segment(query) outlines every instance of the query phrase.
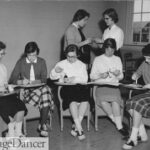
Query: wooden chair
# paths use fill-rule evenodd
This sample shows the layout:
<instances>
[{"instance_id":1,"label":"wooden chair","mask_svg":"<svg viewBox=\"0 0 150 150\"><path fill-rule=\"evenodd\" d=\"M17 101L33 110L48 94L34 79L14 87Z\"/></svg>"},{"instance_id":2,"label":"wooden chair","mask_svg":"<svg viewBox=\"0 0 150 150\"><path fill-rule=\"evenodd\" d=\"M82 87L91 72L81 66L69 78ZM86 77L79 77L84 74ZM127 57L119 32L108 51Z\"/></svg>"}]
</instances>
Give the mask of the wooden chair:
<instances>
[{"instance_id":1,"label":"wooden chair","mask_svg":"<svg viewBox=\"0 0 150 150\"><path fill-rule=\"evenodd\" d=\"M96 100L96 90L98 86L94 86L92 90L93 90L92 93L95 104L94 108L95 106L94 116L95 126L95 130L98 131L98 117L101 116L107 116L107 115L104 111L103 109L98 106L97 107Z\"/></svg>"},{"instance_id":2,"label":"wooden chair","mask_svg":"<svg viewBox=\"0 0 150 150\"><path fill-rule=\"evenodd\" d=\"M125 53L124 56L124 65L125 79L130 81L131 80L131 76L136 69L135 65L136 67L136 63L137 59L133 58L133 54L129 52L130 53Z\"/></svg>"},{"instance_id":3,"label":"wooden chair","mask_svg":"<svg viewBox=\"0 0 150 150\"><path fill-rule=\"evenodd\" d=\"M96 102L96 90L98 86L94 85L96 86L93 86L93 91L92 92L93 98L95 102L95 111L94 115L95 125L95 130L98 131L98 118L99 116L104 117L102 116L107 116L107 115L102 108L97 105ZM123 118L124 112L123 114L124 110L123 108L121 111L121 115Z\"/></svg>"},{"instance_id":4,"label":"wooden chair","mask_svg":"<svg viewBox=\"0 0 150 150\"><path fill-rule=\"evenodd\" d=\"M23 131L26 136L27 134L27 129L26 124L27 120L32 120L40 118L40 113L39 109L29 104L26 104L26 105L28 112L27 116L24 117L23 126ZM50 130L52 129L52 115L53 114L49 113L49 119L48 117L49 123L47 125Z\"/></svg>"},{"instance_id":5,"label":"wooden chair","mask_svg":"<svg viewBox=\"0 0 150 150\"><path fill-rule=\"evenodd\" d=\"M63 86L59 86L58 89L57 93L58 95L58 99L60 104L59 104L60 118L60 130L63 131L64 123L63 121L64 117L71 116L69 109L65 110L63 110L63 108L62 104L63 100L60 94L62 87ZM90 122L90 106L89 104L85 115L87 118L87 129L89 132Z\"/></svg>"}]
</instances>

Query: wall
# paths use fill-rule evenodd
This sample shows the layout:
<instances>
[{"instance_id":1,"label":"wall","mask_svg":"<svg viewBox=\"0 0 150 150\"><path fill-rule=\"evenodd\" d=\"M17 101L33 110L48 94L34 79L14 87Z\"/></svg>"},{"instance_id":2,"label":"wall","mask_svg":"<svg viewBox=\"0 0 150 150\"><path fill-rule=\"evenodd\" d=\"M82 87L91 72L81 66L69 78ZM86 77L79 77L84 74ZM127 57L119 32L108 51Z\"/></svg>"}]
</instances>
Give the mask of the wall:
<instances>
[{"instance_id":1,"label":"wall","mask_svg":"<svg viewBox=\"0 0 150 150\"><path fill-rule=\"evenodd\" d=\"M73 2L65 1L63 2L59 1L53 2L55 1L37 1L39 2L33 1L32 2L26 1L6 1L4 2L0 2L0 40L5 42L7 46L7 54L4 59L6 65L10 74L17 60L20 56L24 50L25 44L30 41L36 41L38 44L41 50L40 56L44 57L47 62L48 70L50 70L59 59L60 53L60 42L64 32L67 27L70 23L72 19L73 15L77 9L81 8L85 9L90 12L91 16L87 25L85 29L85 33L87 37L100 36L100 31L98 27L98 22L101 17L101 14L104 9L103 6L103 2L96 2L98 1L90 2L79 2L81 1Z\"/></svg>"},{"instance_id":2,"label":"wall","mask_svg":"<svg viewBox=\"0 0 150 150\"><path fill-rule=\"evenodd\" d=\"M24 50L25 44L30 41L36 41L38 44L41 51L40 56L44 57L47 62L48 70L49 72L54 65L60 58L61 39L67 26L69 25L76 10L82 8L87 10L91 15L87 25L84 30L86 37L97 37L97 36L101 37L101 32L98 25L99 21L102 17L102 12L107 8L114 7L117 11L119 16L119 20L118 25L124 30L125 36L125 45L128 38L128 28L125 23L128 22L129 17L128 16L129 12L127 12L127 8L131 5L131 1L117 1L113 0L109 1L96 0L98 1L84 0L79 0L81 1L75 0L71 1L67 0L66 1L38 0L0 0L0 40L5 42L7 46L7 54L4 61L8 69L9 75L12 70L17 60L20 56Z\"/></svg>"}]
</instances>

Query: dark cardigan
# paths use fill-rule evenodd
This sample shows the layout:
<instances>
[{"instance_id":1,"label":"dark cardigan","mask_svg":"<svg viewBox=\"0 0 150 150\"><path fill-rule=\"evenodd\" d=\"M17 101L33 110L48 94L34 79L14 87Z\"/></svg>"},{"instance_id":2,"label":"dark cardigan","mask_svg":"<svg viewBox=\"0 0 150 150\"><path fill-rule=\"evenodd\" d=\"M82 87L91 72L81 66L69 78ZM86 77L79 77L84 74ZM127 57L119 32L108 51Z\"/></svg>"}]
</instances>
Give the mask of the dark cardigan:
<instances>
[{"instance_id":1,"label":"dark cardigan","mask_svg":"<svg viewBox=\"0 0 150 150\"><path fill-rule=\"evenodd\" d=\"M9 81L10 84L16 84L17 82L17 80L22 80L24 78L30 79L30 73L31 63L27 63L26 60L26 58L22 58L18 60L12 73ZM33 63L34 70L35 76L35 80L41 80L42 83L46 83L47 77L47 69L45 60L43 58L37 57L37 63Z\"/></svg>"}]
</instances>

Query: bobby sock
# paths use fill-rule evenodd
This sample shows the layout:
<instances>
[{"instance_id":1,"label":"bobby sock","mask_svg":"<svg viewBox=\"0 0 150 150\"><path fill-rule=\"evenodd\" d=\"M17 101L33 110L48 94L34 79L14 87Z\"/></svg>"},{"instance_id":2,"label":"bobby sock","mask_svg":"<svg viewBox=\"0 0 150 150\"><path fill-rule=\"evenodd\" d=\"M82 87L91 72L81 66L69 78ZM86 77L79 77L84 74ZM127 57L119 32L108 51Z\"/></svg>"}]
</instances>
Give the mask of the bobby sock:
<instances>
[{"instance_id":1,"label":"bobby sock","mask_svg":"<svg viewBox=\"0 0 150 150\"><path fill-rule=\"evenodd\" d=\"M122 120L121 116L117 116L113 118L115 118L115 123L118 130L122 129L123 128L122 124Z\"/></svg>"},{"instance_id":2,"label":"bobby sock","mask_svg":"<svg viewBox=\"0 0 150 150\"><path fill-rule=\"evenodd\" d=\"M141 123L139 129L139 135L146 140L148 138L145 127L143 123Z\"/></svg>"},{"instance_id":3,"label":"bobby sock","mask_svg":"<svg viewBox=\"0 0 150 150\"><path fill-rule=\"evenodd\" d=\"M14 137L15 124L17 122L10 122L8 125L8 136L10 137Z\"/></svg>"},{"instance_id":4,"label":"bobby sock","mask_svg":"<svg viewBox=\"0 0 150 150\"><path fill-rule=\"evenodd\" d=\"M132 132L131 133L130 140L135 141L137 141L137 137L139 129L140 128L132 127Z\"/></svg>"},{"instance_id":5,"label":"bobby sock","mask_svg":"<svg viewBox=\"0 0 150 150\"><path fill-rule=\"evenodd\" d=\"M15 132L17 136L23 135L22 134L22 121L18 122L16 122L15 128Z\"/></svg>"},{"instance_id":6,"label":"bobby sock","mask_svg":"<svg viewBox=\"0 0 150 150\"><path fill-rule=\"evenodd\" d=\"M79 132L79 134L82 130L81 124L78 118L74 120L76 127Z\"/></svg>"}]
</instances>

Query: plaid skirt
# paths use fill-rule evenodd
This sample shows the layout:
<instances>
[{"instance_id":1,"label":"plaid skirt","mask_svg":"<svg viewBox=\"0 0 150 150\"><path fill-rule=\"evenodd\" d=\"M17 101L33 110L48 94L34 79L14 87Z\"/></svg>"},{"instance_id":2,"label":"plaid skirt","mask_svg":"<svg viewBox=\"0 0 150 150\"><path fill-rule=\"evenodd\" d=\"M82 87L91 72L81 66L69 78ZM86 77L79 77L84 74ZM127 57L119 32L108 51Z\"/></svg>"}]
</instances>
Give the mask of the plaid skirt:
<instances>
[{"instance_id":1,"label":"plaid skirt","mask_svg":"<svg viewBox=\"0 0 150 150\"><path fill-rule=\"evenodd\" d=\"M150 91L147 92L142 94L140 94L135 96L130 99L126 102L126 109L128 110L132 109L137 111L138 112L144 117L150 117Z\"/></svg>"},{"instance_id":2,"label":"plaid skirt","mask_svg":"<svg viewBox=\"0 0 150 150\"><path fill-rule=\"evenodd\" d=\"M23 90L21 96L22 94L22 98L21 99L26 103L28 103L34 106L39 108L40 109L44 108L45 107L50 107L50 111L52 111L54 109L54 105L53 96L50 88L48 87L50 86L45 85L37 88L31 88L25 89Z\"/></svg>"}]
</instances>

